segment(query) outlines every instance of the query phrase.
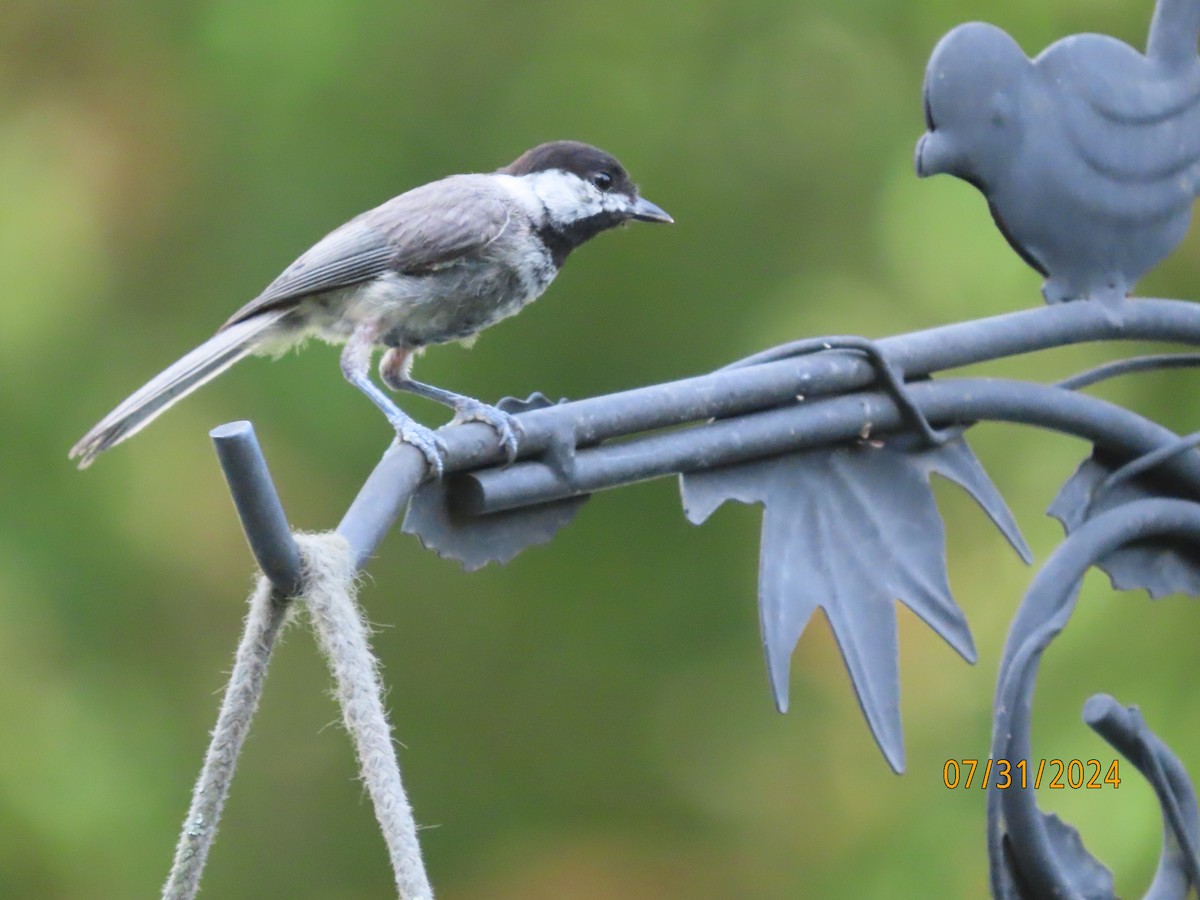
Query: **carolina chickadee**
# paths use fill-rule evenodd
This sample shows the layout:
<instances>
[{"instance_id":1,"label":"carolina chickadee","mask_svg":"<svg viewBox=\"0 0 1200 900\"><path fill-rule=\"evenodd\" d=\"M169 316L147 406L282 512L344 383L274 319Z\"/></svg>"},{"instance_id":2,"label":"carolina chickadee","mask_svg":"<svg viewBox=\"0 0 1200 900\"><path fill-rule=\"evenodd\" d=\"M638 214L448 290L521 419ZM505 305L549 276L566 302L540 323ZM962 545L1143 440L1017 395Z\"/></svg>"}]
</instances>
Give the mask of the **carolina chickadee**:
<instances>
[{"instance_id":1,"label":"carolina chickadee","mask_svg":"<svg viewBox=\"0 0 1200 900\"><path fill-rule=\"evenodd\" d=\"M431 430L413 421L367 375L375 347L386 347L380 365L380 378L392 390L412 392L454 408L456 421L478 420L493 426L511 461L517 448L517 423L507 414L480 401L410 379L413 355L426 345L471 340L479 331L515 313L545 291L572 250L601 232L629 221L673 222L665 211L642 197L617 158L580 142L560 141L537 146L495 173L455 175L411 190L355 218L326 236L289 266L260 295L237 311L214 335L136 391L99 422L69 452L84 469L102 452L136 433L175 402L249 354L277 354L311 336L346 345L341 355L342 374L381 409L401 440L420 448L436 475L441 476L445 445Z\"/></svg>"}]
</instances>

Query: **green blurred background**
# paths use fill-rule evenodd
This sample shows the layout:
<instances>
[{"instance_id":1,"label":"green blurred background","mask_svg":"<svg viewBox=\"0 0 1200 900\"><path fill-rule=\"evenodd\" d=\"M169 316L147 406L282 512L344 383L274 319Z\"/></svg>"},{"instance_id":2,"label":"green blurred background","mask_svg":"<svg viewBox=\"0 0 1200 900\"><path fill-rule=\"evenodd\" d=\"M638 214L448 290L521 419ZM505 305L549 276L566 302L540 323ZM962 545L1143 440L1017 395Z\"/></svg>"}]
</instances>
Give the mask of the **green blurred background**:
<instances>
[{"instance_id":1,"label":"green blurred background","mask_svg":"<svg viewBox=\"0 0 1200 900\"><path fill-rule=\"evenodd\" d=\"M417 366L424 379L485 398L535 391L578 398L698 373L788 338L831 333L889 334L1040 304L1039 280L1006 248L974 190L948 178L918 183L911 169L924 64L937 38L958 22L983 16L1010 30L1030 53L1077 30L1105 31L1141 46L1150 0L850 2L694 0L687 4L338 0L60 3L7 0L0 41L0 268L5 280L0 347L3 515L0 538L0 897L152 897L164 877L234 648L253 568L206 433L213 425L253 419L294 525L331 528L391 438L379 413L339 377L333 348L242 364L81 475L66 460L67 447L117 401L204 337L326 230L404 189L452 172L493 169L547 138L587 139L616 153L678 225L607 234L576 254L545 299L466 350L435 348ZM440 898L981 897L986 891L983 793L942 787L945 760L986 756L995 670L1007 623L1031 576L968 499L942 484L952 585L974 628L981 660L970 668L904 609L900 613L908 774L891 775L867 732L824 620L807 629L794 661L791 713L774 713L761 661L755 604L758 510L730 505L700 529L685 524L672 480L596 496L551 545L469 575L396 532L381 546L362 594L383 659L403 768ZM205 897L382 898L392 890L384 852L312 640L298 629L278 653L205 880ZM1084 698L1101 689L1141 705L1151 723L1200 774L1200 700L1194 695L1196 614L1182 601L1114 595L1093 575L1075 621L1047 657L1037 703L1035 753L1065 758L1113 756L1078 720ZM1125 894L1140 893L1155 863L1161 828L1151 793L1129 770L1119 790L1046 792L1042 803L1078 824ZM1041 512L1087 447L1052 434L985 424L972 440L1042 560L1061 534ZM1183 431L1196 428L1195 376L1179 372L1111 383L1104 394ZM1200 238L1194 236L1140 287L1148 295L1200 298ZM1112 357L1117 348L1087 347L989 367L986 371L1048 379ZM445 412L413 399L408 407L433 423Z\"/></svg>"}]
</instances>

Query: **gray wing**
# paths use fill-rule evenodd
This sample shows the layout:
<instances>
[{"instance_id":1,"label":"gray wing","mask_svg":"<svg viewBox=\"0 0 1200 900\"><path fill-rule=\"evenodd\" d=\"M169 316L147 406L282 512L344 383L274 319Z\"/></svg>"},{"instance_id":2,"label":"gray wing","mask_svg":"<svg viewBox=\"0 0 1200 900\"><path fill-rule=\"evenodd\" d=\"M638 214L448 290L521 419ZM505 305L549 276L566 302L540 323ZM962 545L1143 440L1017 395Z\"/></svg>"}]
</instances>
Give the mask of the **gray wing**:
<instances>
[{"instance_id":1,"label":"gray wing","mask_svg":"<svg viewBox=\"0 0 1200 900\"><path fill-rule=\"evenodd\" d=\"M460 257L480 251L498 239L510 225L510 206L514 200L488 175L457 175L412 190L365 214L362 219L386 237L388 245L393 248L392 268L400 273L423 274L452 263Z\"/></svg>"},{"instance_id":2,"label":"gray wing","mask_svg":"<svg viewBox=\"0 0 1200 900\"><path fill-rule=\"evenodd\" d=\"M1162 210L1174 195L1190 204L1190 186L1200 162L1200 63L1193 57L1191 64L1165 69L1118 40L1100 35L1076 35L1049 47L1034 64L1046 75L1047 89L1057 98L1052 113L1064 124L1074 152L1097 178L1110 184L1109 191L1131 194L1129 213L1148 216ZM1180 175L1189 188L1180 190ZM1091 194L1093 185L1084 187Z\"/></svg>"},{"instance_id":3,"label":"gray wing","mask_svg":"<svg viewBox=\"0 0 1200 900\"><path fill-rule=\"evenodd\" d=\"M292 306L305 297L371 280L388 271L416 275L425 274L488 246L504 232L510 221L507 197L484 176L468 175L452 177L413 189L361 215L330 233L292 263L260 295L237 311L222 328L267 310Z\"/></svg>"}]
</instances>

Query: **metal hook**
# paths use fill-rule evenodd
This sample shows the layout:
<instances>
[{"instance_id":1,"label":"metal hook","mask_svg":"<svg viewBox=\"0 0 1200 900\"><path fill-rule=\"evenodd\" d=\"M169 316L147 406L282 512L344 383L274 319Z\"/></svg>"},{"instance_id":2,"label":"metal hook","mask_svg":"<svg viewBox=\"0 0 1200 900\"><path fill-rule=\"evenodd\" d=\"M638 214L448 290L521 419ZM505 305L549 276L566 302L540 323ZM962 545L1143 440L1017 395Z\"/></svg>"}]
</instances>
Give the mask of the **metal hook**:
<instances>
[{"instance_id":1,"label":"metal hook","mask_svg":"<svg viewBox=\"0 0 1200 900\"><path fill-rule=\"evenodd\" d=\"M284 597L296 596L302 585L301 558L251 423L247 421L237 421L219 426L209 431L251 550L261 570Z\"/></svg>"},{"instance_id":2,"label":"metal hook","mask_svg":"<svg viewBox=\"0 0 1200 900\"><path fill-rule=\"evenodd\" d=\"M909 394L904 374L887 356L882 348L870 339L854 335L841 335L821 338L803 339L766 350L724 366L721 371L762 364L792 357L828 351L844 350L862 353L875 372L879 382L896 404L904 418L919 434L928 448L937 448L962 433L962 426L935 430Z\"/></svg>"}]
</instances>

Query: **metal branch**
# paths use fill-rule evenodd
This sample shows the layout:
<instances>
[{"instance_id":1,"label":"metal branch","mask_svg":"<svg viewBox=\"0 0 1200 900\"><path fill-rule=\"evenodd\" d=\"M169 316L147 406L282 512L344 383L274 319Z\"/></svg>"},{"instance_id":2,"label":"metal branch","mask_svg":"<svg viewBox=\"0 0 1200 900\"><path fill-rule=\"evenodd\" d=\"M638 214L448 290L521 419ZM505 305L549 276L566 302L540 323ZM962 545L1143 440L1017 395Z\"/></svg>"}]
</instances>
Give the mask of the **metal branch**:
<instances>
[{"instance_id":1,"label":"metal branch","mask_svg":"<svg viewBox=\"0 0 1200 900\"><path fill-rule=\"evenodd\" d=\"M1144 473L1161 465L1163 461L1177 455L1182 454L1200 444L1200 431L1176 438L1170 442L1131 461L1112 473L1096 488L1092 499L1094 503L1103 495L1119 485L1132 480Z\"/></svg>"},{"instance_id":2,"label":"metal branch","mask_svg":"<svg viewBox=\"0 0 1200 900\"><path fill-rule=\"evenodd\" d=\"M723 367L722 371L754 365L794 356L839 350L849 350L862 353L871 364L883 387L892 398L911 426L919 432L928 447L940 446L954 435L936 431L928 422L909 396L903 373L888 358L878 343L866 338L855 336L831 336L792 343L756 354Z\"/></svg>"},{"instance_id":3,"label":"metal branch","mask_svg":"<svg viewBox=\"0 0 1200 900\"><path fill-rule=\"evenodd\" d=\"M480 471L459 487L465 508L484 513L666 474L853 438L868 421L876 432L900 427L894 403L882 395L863 394L818 404L814 398L860 390L876 382L876 367L858 351L813 352L813 339L763 352L740 365L708 374L530 411L518 416L524 431L520 455L526 459L566 443L576 446L712 418L722 420L697 428L579 452L569 486L551 467L528 462L503 470ZM1007 356L1096 340L1147 340L1200 343L1200 305L1181 301L1140 299L1114 307L1098 303L1072 303L1027 310L881 339L875 343L893 365L911 378ZM300 562L249 423L231 423L213 432L247 536L258 563L282 592L296 590ZM424 457L407 444L393 444L368 478L336 530L349 540L360 568L393 525L426 475ZM909 392L930 420L965 422L964 409L978 409L981 416L1059 427L1054 418L1080 406L1061 398L1037 422L990 391L988 397L1008 412L986 415L971 403L983 403L983 396L947 395L942 384L910 384ZM470 422L440 430L448 448L447 472L462 471L503 461L492 428ZM1079 434L1112 446L1121 445L1120 429L1085 421ZM1136 455L1159 448L1170 433L1160 430L1153 439L1128 451ZM1088 428L1111 436L1099 439Z\"/></svg>"},{"instance_id":4,"label":"metal branch","mask_svg":"<svg viewBox=\"0 0 1200 900\"><path fill-rule=\"evenodd\" d=\"M1133 501L1084 523L1052 555L1034 579L1011 625L998 677L991 754L992 759L1032 760L1030 731L1034 685L1041 655L1066 625L1075 606L1083 575L1099 560L1127 544L1152 537L1172 537L1200 544L1200 504L1181 500L1157 499ZM1018 868L1022 883L1036 896L1082 896L1086 891L1074 880L1091 873L1079 864L1076 850L1071 864L1062 857L1067 845L1038 810L1032 783L999 789L989 783L988 804L989 853L994 897L1016 896L1010 892L1010 862ZM1165 761L1155 745L1156 766L1141 766L1146 760L1135 755L1131 760L1151 778L1158 766L1169 774L1155 784L1156 791L1169 790L1171 801L1163 804L1169 832L1190 857L1195 855L1195 824L1194 795L1189 788L1180 791L1172 780L1180 775L1178 765ZM1181 864L1165 850L1161 867ZM1196 871L1194 857L1185 867L1190 874ZM1191 801L1193 809L1180 808Z\"/></svg>"},{"instance_id":5,"label":"metal branch","mask_svg":"<svg viewBox=\"0 0 1200 900\"><path fill-rule=\"evenodd\" d=\"M1189 895L1189 884L1200 885L1200 861L1194 852L1200 837L1200 807L1188 773L1181 761L1164 742L1151 732L1137 708L1125 708L1109 695L1099 694L1091 697L1085 705L1083 716L1086 723L1146 775L1155 789L1165 818L1165 839L1157 873L1144 900L1162 900Z\"/></svg>"},{"instance_id":6,"label":"metal branch","mask_svg":"<svg viewBox=\"0 0 1200 900\"><path fill-rule=\"evenodd\" d=\"M861 393L764 411L691 428L579 451L571 484L564 483L549 466L536 462L520 463L509 468L481 470L460 476L453 496L460 512L483 514L541 503L670 474L691 471L844 442L863 436L863 422L869 422L874 436L902 430L906 421L892 399L886 394ZM1053 429L1078 436L1127 456L1137 456L1174 445L1178 439L1172 431L1107 401L1047 385L995 379L948 379L910 385L910 396L929 420L941 424L986 420L999 420ZM1172 473L1200 496L1200 456L1174 451Z\"/></svg>"},{"instance_id":7,"label":"metal branch","mask_svg":"<svg viewBox=\"0 0 1200 900\"><path fill-rule=\"evenodd\" d=\"M838 351L794 356L795 348L787 345L769 353L769 361L531 411L518 416L523 432L520 454L524 459L542 453L570 436L575 446L706 419L727 417L787 405L786 414L794 413L797 395L808 398L863 389L876 381L873 365L859 353ZM1103 340L1141 340L1200 344L1200 305L1183 301L1138 299L1115 306L1099 303L1068 303L1010 313L877 340L889 360L909 377L918 378L943 370L1066 345ZM337 528L353 545L360 566L394 524L425 475L423 456L407 445L392 445L374 470ZM448 449L446 472L462 471L500 462L504 459L491 428L475 422L440 429ZM915 397L929 386L915 383L910 389ZM807 428L816 425L810 420L802 423Z\"/></svg>"},{"instance_id":8,"label":"metal branch","mask_svg":"<svg viewBox=\"0 0 1200 900\"><path fill-rule=\"evenodd\" d=\"M1116 377L1131 374L1179 368L1200 367L1200 354L1189 353L1140 356L1113 361L1055 382L1058 387L1074 390L1079 390Z\"/></svg>"}]
</instances>

